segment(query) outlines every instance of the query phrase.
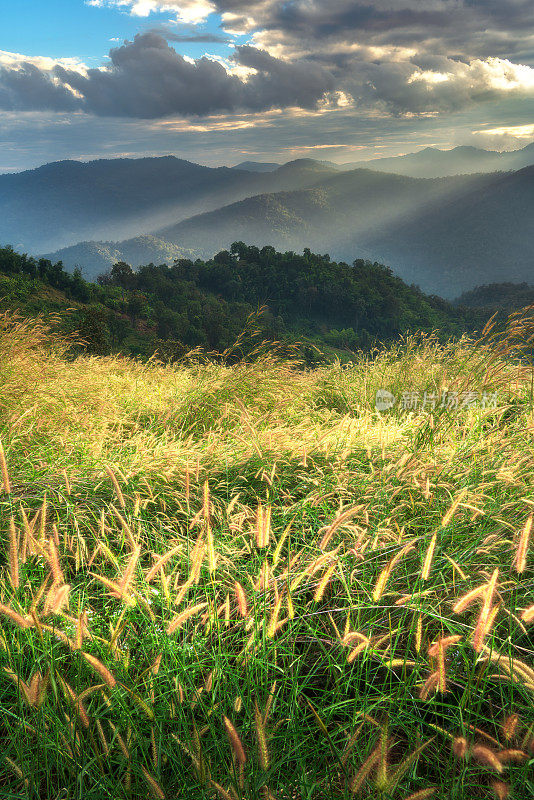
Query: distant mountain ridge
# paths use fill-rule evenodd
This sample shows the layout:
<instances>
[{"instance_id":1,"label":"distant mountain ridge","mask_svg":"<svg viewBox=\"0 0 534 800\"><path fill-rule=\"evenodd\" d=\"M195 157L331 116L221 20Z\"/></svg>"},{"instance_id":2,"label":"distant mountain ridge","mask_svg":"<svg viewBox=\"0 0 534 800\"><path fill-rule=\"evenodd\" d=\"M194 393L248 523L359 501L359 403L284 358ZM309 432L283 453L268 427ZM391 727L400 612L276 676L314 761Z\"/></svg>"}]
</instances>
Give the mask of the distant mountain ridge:
<instances>
[{"instance_id":1,"label":"distant mountain ridge","mask_svg":"<svg viewBox=\"0 0 534 800\"><path fill-rule=\"evenodd\" d=\"M90 162L65 161L48 164L34 170L0 175L0 244L10 244L20 250L40 252L78 243L82 240L123 239L151 232L160 227L250 196L262 191L279 191L312 185L324 176L326 167L312 160L290 162L265 175L226 167L206 167L170 156L156 158L99 160Z\"/></svg>"},{"instance_id":2,"label":"distant mountain ridge","mask_svg":"<svg viewBox=\"0 0 534 800\"><path fill-rule=\"evenodd\" d=\"M231 167L232 169L263 173L264 172L271 172L275 170L281 166L281 163L269 162L245 161Z\"/></svg>"},{"instance_id":3,"label":"distant mountain ridge","mask_svg":"<svg viewBox=\"0 0 534 800\"><path fill-rule=\"evenodd\" d=\"M433 178L481 172L504 171L517 170L534 164L534 142L519 150L506 152L490 151L470 146L459 146L445 151L430 146L420 151L401 156L380 158L367 161L353 162L342 165L343 169L364 168L414 177Z\"/></svg>"},{"instance_id":4,"label":"distant mountain ridge","mask_svg":"<svg viewBox=\"0 0 534 800\"><path fill-rule=\"evenodd\" d=\"M328 176L311 187L294 191L260 194L165 227L154 233L153 246L185 248L206 259L239 239L259 248L269 244L279 250L302 251L305 247L350 262L357 256L389 264L403 280L420 285L423 291L451 298L480 284L503 281L532 281L534 267L534 166L512 173L497 173L459 176L437 179L419 179L361 169ZM48 256L54 260L61 259L72 268L72 257L81 259L82 253L60 250ZM132 241L126 240L115 245L117 253L131 253ZM88 274L94 267L86 262Z\"/></svg>"},{"instance_id":5,"label":"distant mountain ridge","mask_svg":"<svg viewBox=\"0 0 534 800\"><path fill-rule=\"evenodd\" d=\"M359 168L414 177L430 178L495 171L514 171L534 163L534 143L514 152L502 153L469 147L459 147L445 151L429 148L408 155L347 164L340 164L312 159L298 159L279 165L274 162L244 162L234 167L206 167L172 156L131 159L101 159L89 162L63 161L47 164L35 169L0 175L0 245L10 243L18 249L33 252L51 251L85 241L118 241L157 231L161 228L257 195L310 188L327 177Z\"/></svg>"},{"instance_id":6,"label":"distant mountain ridge","mask_svg":"<svg viewBox=\"0 0 534 800\"><path fill-rule=\"evenodd\" d=\"M205 167L171 156L137 159L106 159L85 163L73 161L58 162L16 174L0 175L0 244L11 244L17 249L62 259L69 270L79 265L90 280L120 259L134 265L171 262L180 257L209 257L236 240L298 251L306 247L349 261L356 255L389 264L406 280L418 283L426 290L450 297L484 282L531 281L533 264L533 167L510 171L504 167L534 161L534 143L514 152L502 153L463 146L446 151L431 148L392 159L377 159L357 168L306 158L277 165L273 162L242 162L241 168ZM415 177L401 172L449 172L454 169L463 174L435 178Z\"/></svg>"}]
</instances>

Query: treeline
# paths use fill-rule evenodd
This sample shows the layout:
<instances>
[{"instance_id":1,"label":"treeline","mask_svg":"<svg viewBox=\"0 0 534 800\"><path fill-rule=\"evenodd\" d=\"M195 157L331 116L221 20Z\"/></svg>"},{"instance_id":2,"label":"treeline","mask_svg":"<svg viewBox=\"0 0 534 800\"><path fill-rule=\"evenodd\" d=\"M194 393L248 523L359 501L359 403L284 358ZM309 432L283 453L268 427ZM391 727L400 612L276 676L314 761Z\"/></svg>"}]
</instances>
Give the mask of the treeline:
<instances>
[{"instance_id":1,"label":"treeline","mask_svg":"<svg viewBox=\"0 0 534 800\"><path fill-rule=\"evenodd\" d=\"M525 282L517 284L509 282L483 284L461 294L455 301L455 305L461 305L476 308L486 308L491 311L500 309L507 310L517 309L534 304L534 287Z\"/></svg>"},{"instance_id":2,"label":"treeline","mask_svg":"<svg viewBox=\"0 0 534 800\"><path fill-rule=\"evenodd\" d=\"M336 351L366 349L406 332L438 330L443 340L475 329L486 321L464 306L454 306L439 297L424 295L416 285L407 285L386 266L357 258L352 264L332 261L328 254L278 252L272 247L257 248L237 241L229 250L220 252L208 261L180 259L169 266L149 264L134 271L126 262L117 262L108 273L99 276L95 285L84 280L80 269L68 274L60 262L32 258L7 248L0 249L0 297L3 306L17 307L22 311L60 311L72 308L63 318L65 331L79 330L89 352L99 354L120 352L147 358L156 351L172 359L195 347L221 352L235 342L251 314L264 307L258 322L261 337L290 342L304 340L322 349Z\"/></svg>"}]
</instances>

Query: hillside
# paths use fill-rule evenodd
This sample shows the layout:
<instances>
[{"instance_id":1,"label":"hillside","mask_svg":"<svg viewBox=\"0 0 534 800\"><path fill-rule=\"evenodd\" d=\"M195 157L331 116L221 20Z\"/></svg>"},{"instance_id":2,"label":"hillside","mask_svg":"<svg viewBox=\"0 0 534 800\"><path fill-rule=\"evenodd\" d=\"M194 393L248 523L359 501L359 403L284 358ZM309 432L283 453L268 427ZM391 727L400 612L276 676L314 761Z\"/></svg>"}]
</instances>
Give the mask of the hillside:
<instances>
[{"instance_id":1,"label":"hillside","mask_svg":"<svg viewBox=\"0 0 534 800\"><path fill-rule=\"evenodd\" d=\"M432 147L404 156L341 165L312 159L299 159L280 165L273 162L244 162L234 167L206 167L172 156L132 159L122 158L97 160L88 162L64 161L47 164L35 169L17 173L0 175L0 245L9 243L28 252L49 252L85 241L114 242L157 231L162 228L256 195L309 188L341 173L361 169L426 178L449 176L459 173L517 170L534 162L534 145L529 145L521 150L509 153L499 153L461 146L445 152Z\"/></svg>"},{"instance_id":2,"label":"hillside","mask_svg":"<svg viewBox=\"0 0 534 800\"><path fill-rule=\"evenodd\" d=\"M534 287L525 282L518 284L506 282L500 283L485 284L463 293L453 301L454 305L476 308L501 309L520 309L534 304Z\"/></svg>"},{"instance_id":3,"label":"hillside","mask_svg":"<svg viewBox=\"0 0 534 800\"><path fill-rule=\"evenodd\" d=\"M450 298L479 284L506 280L520 282L531 278L534 244L534 167L516 173L464 176L440 179L415 179L364 170L340 173L308 190L259 195L159 230L157 237L178 246L192 249L207 257L239 238L261 247L268 244L278 249L299 251L307 246L319 252L328 252L333 258L351 261L357 252L367 258L389 264L406 282L419 284L424 291ZM62 259L65 254L60 251L53 256Z\"/></svg>"},{"instance_id":4,"label":"hillside","mask_svg":"<svg viewBox=\"0 0 534 800\"><path fill-rule=\"evenodd\" d=\"M481 284L507 281L514 282L532 281L534 262L534 166L514 173L494 176L490 181L453 198L447 198L412 217L398 220L384 235L374 235L369 245L378 250L378 257L395 266L405 280L418 283L425 291L434 291L448 298Z\"/></svg>"},{"instance_id":5,"label":"hillside","mask_svg":"<svg viewBox=\"0 0 534 800\"><path fill-rule=\"evenodd\" d=\"M315 254L308 249L300 256L290 253L279 253L269 247L261 250L237 241L229 251L222 251L209 261L180 259L170 266L149 264L134 271L125 263L119 263L96 284L85 281L78 269L72 274L64 270L60 262L32 259L8 249L0 249L0 308L28 314L74 311L64 318L66 330L80 330L91 351L100 354L119 351L147 358L157 350L176 354L197 346L220 352L234 343L247 323L247 318L264 308L256 324L264 338L290 343L304 339L307 360L315 360L309 344L328 354L346 358L349 350L371 347L378 340L394 339L404 332L438 330L440 338L455 337L483 326L486 317L452 305L437 297L427 296L392 274L389 268L360 258L352 264L334 262L327 256Z\"/></svg>"},{"instance_id":6,"label":"hillside","mask_svg":"<svg viewBox=\"0 0 534 800\"><path fill-rule=\"evenodd\" d=\"M428 202L479 186L486 182L487 178L454 178L431 181L416 180L401 176L376 173L369 170L356 170L336 175L310 189L292 192L259 195L160 230L156 235L175 243L181 242L196 248L203 245L206 250L229 245L230 230L235 231L234 239L247 232L247 240L259 245L268 244L278 247L304 248L307 244L314 249L322 242L323 252L329 251L337 257L349 237L360 237L363 244L371 229L384 226L397 217L427 207Z\"/></svg>"},{"instance_id":7,"label":"hillside","mask_svg":"<svg viewBox=\"0 0 534 800\"><path fill-rule=\"evenodd\" d=\"M230 168L240 170L245 170L253 172L271 172L275 170L281 166L281 164L274 162L266 162L248 161L244 161Z\"/></svg>"},{"instance_id":8,"label":"hillside","mask_svg":"<svg viewBox=\"0 0 534 800\"><path fill-rule=\"evenodd\" d=\"M473 176L431 180L414 179L364 170L357 170L338 174L308 190L260 195L187 220L159 231L157 236L167 242L199 251L205 258L239 238L261 247L268 243L278 249L301 250L307 246L319 252L328 252L334 257L352 261L356 252L367 258L391 264L395 271L410 282L418 282L426 291L451 296L456 288L469 288L484 281L483 275L470 282L469 276L460 272L461 286L447 286L441 278L441 261L453 250L466 247L465 258L475 259L482 243L469 236L461 244L452 239L443 243L437 237L440 249L432 247L432 219L438 226L441 214L468 200L465 212L469 218L470 206L482 191L490 191L502 181L502 176ZM418 219L427 221L423 255L418 257ZM493 266L497 274L502 267L500 262L492 265L492 254L484 249L483 265ZM406 239L402 232L411 225L413 241ZM494 220L495 236L502 228L498 220ZM61 251L54 254L54 258L64 258L66 254ZM525 236L529 242L533 234L527 230ZM510 245L511 249L521 246L519 241ZM521 213L528 216L528 203ZM439 263L436 270L433 258ZM413 255L415 267L410 263Z\"/></svg>"},{"instance_id":9,"label":"hillside","mask_svg":"<svg viewBox=\"0 0 534 800\"><path fill-rule=\"evenodd\" d=\"M213 168L202 166L170 156L155 158L127 159L104 159L90 162L64 161L50 164L20 173L0 175L0 245L9 244L27 252L47 252L85 240L113 240L134 237L165 225L255 194L261 191L279 191L310 186L337 170L310 160L293 161L266 175L223 167Z\"/></svg>"},{"instance_id":10,"label":"hillside","mask_svg":"<svg viewBox=\"0 0 534 800\"><path fill-rule=\"evenodd\" d=\"M179 258L197 258L198 252L186 249L160 238L150 235L144 235L120 242L83 242L63 249L56 254L44 254L43 257L56 261L60 259L68 270L80 269L85 279L89 281L94 281L98 275L107 271L117 262L124 261L135 267L152 262L157 264L170 263Z\"/></svg>"}]
</instances>

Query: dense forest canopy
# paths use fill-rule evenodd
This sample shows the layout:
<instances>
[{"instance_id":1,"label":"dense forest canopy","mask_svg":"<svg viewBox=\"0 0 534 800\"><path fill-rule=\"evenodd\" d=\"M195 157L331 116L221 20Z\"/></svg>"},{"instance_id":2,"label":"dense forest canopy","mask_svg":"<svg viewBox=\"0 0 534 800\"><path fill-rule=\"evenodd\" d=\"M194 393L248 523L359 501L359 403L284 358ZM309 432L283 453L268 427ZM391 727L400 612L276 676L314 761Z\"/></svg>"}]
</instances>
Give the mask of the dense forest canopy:
<instances>
[{"instance_id":1,"label":"dense forest canopy","mask_svg":"<svg viewBox=\"0 0 534 800\"><path fill-rule=\"evenodd\" d=\"M265 338L292 342L303 339L323 349L335 351L365 349L413 330L438 330L442 337L458 336L485 321L464 306L455 306L439 297L424 295L416 285L407 285L386 266L359 258L350 263L333 261L328 254L280 252L269 246L260 248L236 241L229 250L219 252L210 260L177 259L172 265L150 263L134 271L126 262L118 262L94 284L85 281L79 269L72 274L64 270L62 263L17 253L9 247L0 250L0 294L2 305L31 313L70 310L63 321L66 329L79 331L91 353L123 352L138 356L149 356L157 350L173 357L195 347L221 351L233 344L245 326L250 315L263 309L259 318L260 332Z\"/></svg>"}]
</instances>

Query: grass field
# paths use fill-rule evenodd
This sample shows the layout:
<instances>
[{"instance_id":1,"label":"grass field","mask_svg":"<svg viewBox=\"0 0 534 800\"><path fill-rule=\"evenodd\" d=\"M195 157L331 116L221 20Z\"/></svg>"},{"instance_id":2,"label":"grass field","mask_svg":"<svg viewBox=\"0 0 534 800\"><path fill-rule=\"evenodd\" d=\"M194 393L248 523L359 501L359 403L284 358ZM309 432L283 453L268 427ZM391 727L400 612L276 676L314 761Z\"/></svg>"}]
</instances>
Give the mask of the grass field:
<instances>
[{"instance_id":1,"label":"grass field","mask_svg":"<svg viewBox=\"0 0 534 800\"><path fill-rule=\"evenodd\" d=\"M39 800L125 798L294 798L390 798L396 800L534 797L534 557L530 543L534 496L532 369L513 357L512 343L530 345L526 322L493 339L489 327L482 341L439 345L433 336L413 337L342 367L336 363L310 371L266 348L254 362L226 365L201 358L176 367L111 358L69 358L43 322L25 321L7 314L0 318L1 522L4 536L0 568L0 797ZM496 406L376 411L375 394L380 388L394 392L496 392Z\"/></svg>"}]
</instances>

